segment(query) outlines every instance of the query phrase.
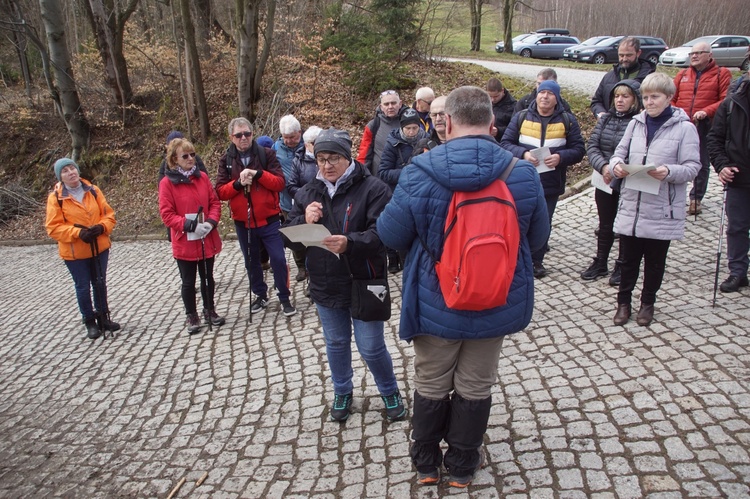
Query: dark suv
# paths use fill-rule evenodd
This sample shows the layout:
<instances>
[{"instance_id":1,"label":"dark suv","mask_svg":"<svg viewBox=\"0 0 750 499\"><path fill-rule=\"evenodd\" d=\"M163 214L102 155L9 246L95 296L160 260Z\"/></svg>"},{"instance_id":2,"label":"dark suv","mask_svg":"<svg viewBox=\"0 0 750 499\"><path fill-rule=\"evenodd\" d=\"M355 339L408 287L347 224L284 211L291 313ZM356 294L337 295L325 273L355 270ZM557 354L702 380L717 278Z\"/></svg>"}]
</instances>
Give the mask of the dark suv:
<instances>
[{"instance_id":1,"label":"dark suv","mask_svg":"<svg viewBox=\"0 0 750 499\"><path fill-rule=\"evenodd\" d=\"M617 49L620 42L625 36L616 36L602 41L594 45L580 48L573 53L571 59L581 62L585 62L597 64L616 63L618 59ZM668 47L663 39L654 37L642 36L635 36L640 40L641 46L641 54L640 58L649 60L656 65L659 61L659 57Z\"/></svg>"}]
</instances>

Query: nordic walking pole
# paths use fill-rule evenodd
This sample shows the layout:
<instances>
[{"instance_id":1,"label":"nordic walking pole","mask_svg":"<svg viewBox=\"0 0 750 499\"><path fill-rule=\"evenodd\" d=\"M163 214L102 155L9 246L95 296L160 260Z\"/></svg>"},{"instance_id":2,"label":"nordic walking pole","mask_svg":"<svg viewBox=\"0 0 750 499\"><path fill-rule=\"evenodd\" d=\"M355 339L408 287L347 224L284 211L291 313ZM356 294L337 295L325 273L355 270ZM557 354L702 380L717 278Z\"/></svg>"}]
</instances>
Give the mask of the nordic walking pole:
<instances>
[{"instance_id":1,"label":"nordic walking pole","mask_svg":"<svg viewBox=\"0 0 750 499\"><path fill-rule=\"evenodd\" d=\"M94 291L99 299L99 306L97 312L97 327L105 340L107 337L105 326L105 321L109 323L109 314L108 307L106 303L106 294L104 291L104 285L103 270L100 262L97 236L89 243L92 255L91 271L94 277ZM75 227L89 230L89 227L79 224L74 224ZM112 331L112 336L115 334Z\"/></svg>"},{"instance_id":2,"label":"nordic walking pole","mask_svg":"<svg viewBox=\"0 0 750 499\"><path fill-rule=\"evenodd\" d=\"M720 264L722 248L724 227L726 212L727 188L726 183L723 188L723 194L722 209L720 221L719 235L718 246L716 256L716 266L714 283L712 307L715 307L720 269Z\"/></svg>"},{"instance_id":3,"label":"nordic walking pole","mask_svg":"<svg viewBox=\"0 0 750 499\"><path fill-rule=\"evenodd\" d=\"M208 272L208 268L206 259L205 248L205 242L203 237L201 237L202 262L203 268L203 275L201 278L201 284L203 289L205 293L205 297L210 297L209 287ZM206 308L209 312L207 318L209 332L212 332L212 324L210 314L210 310ZM203 206L200 206L196 215L196 220L199 221L203 210ZM208 306L204 298L204 306Z\"/></svg>"},{"instance_id":4,"label":"nordic walking pole","mask_svg":"<svg viewBox=\"0 0 750 499\"><path fill-rule=\"evenodd\" d=\"M249 295L248 322L252 323L252 272L251 240L250 217L252 209L252 203L250 190L250 186L245 186L244 193L248 203L247 222L248 223L247 230L247 254L248 266L251 270L248 274L249 284Z\"/></svg>"}]
</instances>

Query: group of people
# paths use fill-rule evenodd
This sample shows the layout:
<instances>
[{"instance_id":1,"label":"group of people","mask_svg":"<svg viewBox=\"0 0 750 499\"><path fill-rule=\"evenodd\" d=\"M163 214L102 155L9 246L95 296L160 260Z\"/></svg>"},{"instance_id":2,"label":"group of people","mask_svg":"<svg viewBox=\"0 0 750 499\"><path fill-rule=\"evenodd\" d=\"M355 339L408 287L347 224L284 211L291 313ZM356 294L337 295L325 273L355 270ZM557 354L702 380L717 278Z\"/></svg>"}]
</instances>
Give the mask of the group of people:
<instances>
[{"instance_id":1,"label":"group of people","mask_svg":"<svg viewBox=\"0 0 750 499\"><path fill-rule=\"evenodd\" d=\"M599 120L587 144L561 93L553 69L541 71L533 93L516 101L496 77L483 88L465 86L438 97L428 87L418 89L413 106L405 106L395 90L382 91L375 117L366 126L357 156L353 154L351 137L344 129L311 127L305 131L293 115L282 117L278 141L255 139L251 122L235 117L227 126L231 143L219 162L215 185L201 168L193 144L177 134L168 139L164 175L159 184L159 205L182 281L181 293L190 335L202 329L196 303L195 276L199 275L204 320L217 327L225 323L215 308L213 266L223 244L216 229L224 200L229 206L254 299L251 313L266 309L269 298L262 267L262 251L267 252L282 312L289 317L297 311L290 301L289 274L281 228L318 223L330 233L319 246L291 247L300 282L306 280L322 326L333 389L330 418L343 423L350 416L353 399L352 336L379 390L388 422L403 419L407 413L384 337L384 319L363 319L355 309L353 291L359 281L386 282L375 293L381 300L388 294L387 273L404 270L399 335L414 346L415 391L413 399L411 456L419 484L438 484L444 466L450 486L467 487L485 460L481 450L492 403L491 396L504 337L527 327L534 308L534 280L548 274L543 264L557 200L565 189L567 168L587 155L600 181L595 196L599 217L596 258L580 276L587 281L608 275L607 259L619 234L616 325L624 325L631 318L631 302L642 259L646 261L637 324L650 325L671 241L684 236L688 185L702 170L701 136L694 123L717 116L705 144L721 181L730 187L727 194L730 278L721 285L725 293L747 285L750 215L748 210L750 86L746 77L731 98L712 108L691 103L690 115L674 104L688 91L681 82L700 81L692 90L700 90L713 68L709 47L695 45L690 60L710 60L690 67L702 76L680 74L674 81L641 59L638 39L627 37L619 45L619 64L606 76L590 107ZM435 256L442 252L448 206L455 192L480 191L502 176L513 197L520 236L517 262L505 305L476 310L458 310L447 306L435 270ZM47 203L47 227L71 273L88 336L94 340L103 330L120 328L108 318L105 281L109 237L116 220L101 191L84 180L73 160L61 159L54 164L58 183ZM644 167L654 184L646 191L634 181L633 165ZM696 214L702 193L696 185Z\"/></svg>"}]
</instances>

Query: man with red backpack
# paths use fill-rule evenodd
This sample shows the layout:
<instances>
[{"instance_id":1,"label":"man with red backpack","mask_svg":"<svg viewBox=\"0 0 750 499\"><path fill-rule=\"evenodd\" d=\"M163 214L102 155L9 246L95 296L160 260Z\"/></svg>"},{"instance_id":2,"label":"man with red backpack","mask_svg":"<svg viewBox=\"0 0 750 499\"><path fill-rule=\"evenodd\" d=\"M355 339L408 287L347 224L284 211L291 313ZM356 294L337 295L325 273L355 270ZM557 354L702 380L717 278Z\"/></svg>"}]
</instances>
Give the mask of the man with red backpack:
<instances>
[{"instance_id":1,"label":"man with red backpack","mask_svg":"<svg viewBox=\"0 0 750 499\"><path fill-rule=\"evenodd\" d=\"M402 171L392 199L377 221L377 232L385 245L409 253L404 264L400 337L415 344L415 385L411 455L421 484L438 484L442 464L450 475L449 484L456 487L467 487L483 463L481 447L491 408L491 387L496 381L499 356L504 336L524 329L532 319L534 286L531 253L543 247L549 233L549 222L542 186L534 168L528 161L517 161L498 145L491 133L494 121L490 96L478 87L462 87L450 92L445 104L447 142L413 158L411 165ZM466 254L462 265L452 274L445 270L462 257L455 250L462 246L461 241L450 241L457 233L468 239L473 231L490 234L491 247L504 250L485 251L477 246ZM496 267L512 273L507 293L497 293L498 284L491 276L474 283L471 278L494 271ZM488 217L463 216L459 206L449 206L463 197L478 205ZM481 226L489 220L496 220L495 229ZM449 444L444 457L440 447L442 439ZM505 240L506 230L517 237ZM510 174L503 182L502 177L510 167ZM448 220L449 211L457 216Z\"/></svg>"}]
</instances>

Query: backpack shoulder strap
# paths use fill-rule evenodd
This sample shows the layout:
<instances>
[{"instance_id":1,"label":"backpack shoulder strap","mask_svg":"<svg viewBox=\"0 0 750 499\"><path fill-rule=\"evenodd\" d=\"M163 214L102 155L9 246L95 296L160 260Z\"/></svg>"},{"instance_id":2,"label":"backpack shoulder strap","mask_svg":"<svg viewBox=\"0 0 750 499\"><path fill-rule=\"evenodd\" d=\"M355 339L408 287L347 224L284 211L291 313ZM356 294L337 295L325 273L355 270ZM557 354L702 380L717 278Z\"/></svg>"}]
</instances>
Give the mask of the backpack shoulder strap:
<instances>
[{"instance_id":1,"label":"backpack shoulder strap","mask_svg":"<svg viewBox=\"0 0 750 499\"><path fill-rule=\"evenodd\" d=\"M511 160L509 164L503 172L499 178L499 180L506 182L510 174L517 163L519 159L514 156Z\"/></svg>"},{"instance_id":2,"label":"backpack shoulder strap","mask_svg":"<svg viewBox=\"0 0 750 499\"><path fill-rule=\"evenodd\" d=\"M253 144L256 149L258 158L259 158L261 165L264 170L267 169L267 158L265 148L266 147L260 146L254 139Z\"/></svg>"},{"instance_id":3,"label":"backpack shoulder strap","mask_svg":"<svg viewBox=\"0 0 750 499\"><path fill-rule=\"evenodd\" d=\"M568 134L569 134L571 125L570 117L568 112L564 111L562 115L564 125L566 134L566 138Z\"/></svg>"}]
</instances>

